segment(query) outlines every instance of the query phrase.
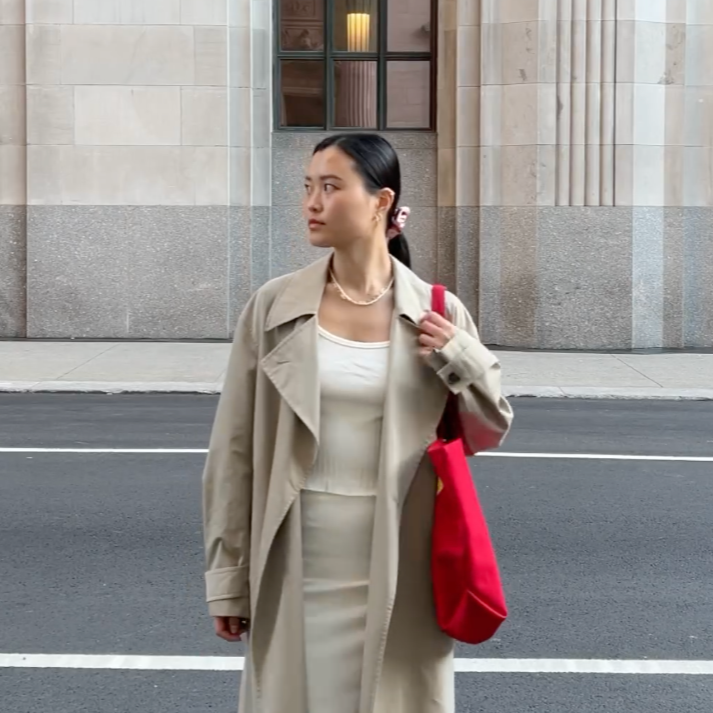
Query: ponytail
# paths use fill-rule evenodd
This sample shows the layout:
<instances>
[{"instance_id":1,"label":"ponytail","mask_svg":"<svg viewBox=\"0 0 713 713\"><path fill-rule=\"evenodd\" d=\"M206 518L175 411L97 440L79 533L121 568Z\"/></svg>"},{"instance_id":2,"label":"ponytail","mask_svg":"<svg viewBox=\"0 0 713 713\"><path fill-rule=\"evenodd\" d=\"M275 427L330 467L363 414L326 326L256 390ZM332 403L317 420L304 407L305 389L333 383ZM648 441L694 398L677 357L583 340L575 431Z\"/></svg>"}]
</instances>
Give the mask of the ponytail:
<instances>
[{"instance_id":1,"label":"ponytail","mask_svg":"<svg viewBox=\"0 0 713 713\"><path fill-rule=\"evenodd\" d=\"M400 234L392 238L388 242L388 249L390 254L410 269L412 268L410 250L405 235L401 232Z\"/></svg>"}]
</instances>

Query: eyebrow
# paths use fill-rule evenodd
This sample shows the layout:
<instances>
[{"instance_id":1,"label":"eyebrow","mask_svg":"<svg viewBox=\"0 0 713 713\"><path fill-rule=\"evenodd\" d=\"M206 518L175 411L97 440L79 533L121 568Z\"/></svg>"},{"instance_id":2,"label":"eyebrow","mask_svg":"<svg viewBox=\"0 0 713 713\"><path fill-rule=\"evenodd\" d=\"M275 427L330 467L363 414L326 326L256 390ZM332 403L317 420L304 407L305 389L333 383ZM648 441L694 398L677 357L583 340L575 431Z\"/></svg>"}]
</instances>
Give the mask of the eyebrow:
<instances>
[{"instance_id":1,"label":"eyebrow","mask_svg":"<svg viewBox=\"0 0 713 713\"><path fill-rule=\"evenodd\" d=\"M318 180L322 181L329 180L333 180L342 181L342 178L334 174L328 174L324 175L319 175ZM310 175L305 176L305 180L310 181L314 180Z\"/></svg>"}]
</instances>

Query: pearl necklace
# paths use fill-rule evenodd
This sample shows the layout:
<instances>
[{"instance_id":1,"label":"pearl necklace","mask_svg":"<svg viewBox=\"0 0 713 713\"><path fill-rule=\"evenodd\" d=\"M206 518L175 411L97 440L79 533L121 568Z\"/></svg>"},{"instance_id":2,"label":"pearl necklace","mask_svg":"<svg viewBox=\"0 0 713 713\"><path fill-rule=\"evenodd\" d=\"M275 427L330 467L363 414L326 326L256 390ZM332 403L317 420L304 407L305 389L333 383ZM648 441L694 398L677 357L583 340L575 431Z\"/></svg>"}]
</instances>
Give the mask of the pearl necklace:
<instances>
[{"instance_id":1,"label":"pearl necklace","mask_svg":"<svg viewBox=\"0 0 713 713\"><path fill-rule=\"evenodd\" d=\"M349 302L357 306L370 306L382 299L385 294L387 294L394 284L394 279L393 276L391 280L377 296L370 300L364 301L355 300L349 296L336 279L334 273L330 268L330 278L337 290L341 299Z\"/></svg>"}]
</instances>

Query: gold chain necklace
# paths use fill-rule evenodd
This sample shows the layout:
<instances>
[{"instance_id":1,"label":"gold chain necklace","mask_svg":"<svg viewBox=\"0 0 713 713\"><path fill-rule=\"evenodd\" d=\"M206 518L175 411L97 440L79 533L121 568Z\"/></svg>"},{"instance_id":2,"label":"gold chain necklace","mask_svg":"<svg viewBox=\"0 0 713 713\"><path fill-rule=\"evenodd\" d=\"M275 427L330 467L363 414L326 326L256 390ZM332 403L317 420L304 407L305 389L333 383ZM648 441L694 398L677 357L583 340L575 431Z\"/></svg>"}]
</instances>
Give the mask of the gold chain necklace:
<instances>
[{"instance_id":1,"label":"gold chain necklace","mask_svg":"<svg viewBox=\"0 0 713 713\"><path fill-rule=\"evenodd\" d=\"M387 294L394 284L394 277L377 296L370 300L364 301L355 300L349 296L336 279L333 270L330 269L330 278L337 290L341 299L349 302L357 306L369 306L374 304L384 297L384 295Z\"/></svg>"}]
</instances>

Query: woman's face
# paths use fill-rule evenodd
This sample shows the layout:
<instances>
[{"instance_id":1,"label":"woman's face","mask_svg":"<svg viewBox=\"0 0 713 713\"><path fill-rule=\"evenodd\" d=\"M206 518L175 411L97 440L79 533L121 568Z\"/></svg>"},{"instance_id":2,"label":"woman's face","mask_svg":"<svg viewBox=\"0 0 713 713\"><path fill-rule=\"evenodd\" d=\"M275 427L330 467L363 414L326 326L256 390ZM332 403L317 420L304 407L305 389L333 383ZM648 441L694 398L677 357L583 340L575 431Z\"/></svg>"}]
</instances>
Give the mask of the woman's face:
<instances>
[{"instance_id":1,"label":"woman's face","mask_svg":"<svg viewBox=\"0 0 713 713\"><path fill-rule=\"evenodd\" d=\"M360 240L368 239L380 233L384 234L384 217L391 201L390 192L385 190L376 195L370 194L366 189L362 178L354 168L352 159L336 147L330 147L312 156L305 179L305 191L303 207L304 217L308 222L309 238L312 245L320 247L345 248Z\"/></svg>"}]
</instances>

